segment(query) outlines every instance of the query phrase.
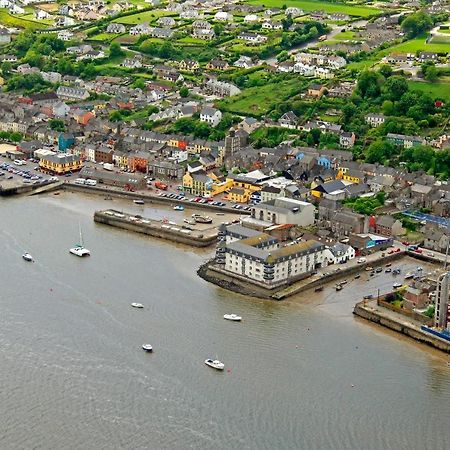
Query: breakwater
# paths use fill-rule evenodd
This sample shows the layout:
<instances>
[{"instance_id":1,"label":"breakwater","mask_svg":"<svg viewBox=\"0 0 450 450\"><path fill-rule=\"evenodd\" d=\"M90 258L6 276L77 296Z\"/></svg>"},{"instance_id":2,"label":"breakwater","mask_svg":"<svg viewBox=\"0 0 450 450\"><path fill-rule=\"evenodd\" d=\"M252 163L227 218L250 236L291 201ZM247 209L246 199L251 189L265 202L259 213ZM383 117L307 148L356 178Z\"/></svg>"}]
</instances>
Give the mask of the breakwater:
<instances>
[{"instance_id":1,"label":"breakwater","mask_svg":"<svg viewBox=\"0 0 450 450\"><path fill-rule=\"evenodd\" d=\"M159 238L187 245L198 247L206 247L215 243L217 239L217 229L214 227L202 230L195 230L191 228L167 222L155 220L121 212L111 209L100 211L94 212L94 220L95 222Z\"/></svg>"},{"instance_id":2,"label":"breakwater","mask_svg":"<svg viewBox=\"0 0 450 450\"><path fill-rule=\"evenodd\" d=\"M376 307L376 300L371 302L363 301L356 304L352 313L357 316L365 319L407 336L417 341L448 353L450 353L450 342L426 332L421 329L422 324L413 322L407 317L403 318L397 314L385 308Z\"/></svg>"}]
</instances>

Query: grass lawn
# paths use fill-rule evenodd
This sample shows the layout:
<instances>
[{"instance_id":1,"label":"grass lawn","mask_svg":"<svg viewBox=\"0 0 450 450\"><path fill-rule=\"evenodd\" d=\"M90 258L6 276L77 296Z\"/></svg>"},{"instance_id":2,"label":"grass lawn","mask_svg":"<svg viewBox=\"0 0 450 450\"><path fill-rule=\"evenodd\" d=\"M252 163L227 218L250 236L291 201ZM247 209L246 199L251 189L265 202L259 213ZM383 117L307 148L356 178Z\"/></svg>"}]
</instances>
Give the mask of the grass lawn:
<instances>
[{"instance_id":1,"label":"grass lawn","mask_svg":"<svg viewBox=\"0 0 450 450\"><path fill-rule=\"evenodd\" d=\"M431 44L443 44L447 46L448 47L450 47L450 31L448 36L434 36L431 41Z\"/></svg>"},{"instance_id":2,"label":"grass lawn","mask_svg":"<svg viewBox=\"0 0 450 450\"><path fill-rule=\"evenodd\" d=\"M97 41L104 42L109 42L119 36L119 34L109 33L100 33L100 34L92 36L90 36L87 40Z\"/></svg>"},{"instance_id":3,"label":"grass lawn","mask_svg":"<svg viewBox=\"0 0 450 450\"><path fill-rule=\"evenodd\" d=\"M446 34L450 34L450 29L439 29L439 32L442 33Z\"/></svg>"},{"instance_id":4,"label":"grass lawn","mask_svg":"<svg viewBox=\"0 0 450 450\"><path fill-rule=\"evenodd\" d=\"M218 106L222 109L237 113L261 116L275 107L279 102L298 94L302 88L301 83L297 80L293 79L279 83L271 83L264 86L258 86L244 90L241 94L227 98L218 102Z\"/></svg>"},{"instance_id":5,"label":"grass lawn","mask_svg":"<svg viewBox=\"0 0 450 450\"><path fill-rule=\"evenodd\" d=\"M379 55L381 57L385 56L391 53L415 53L418 51L424 51L442 53L448 53L450 48L450 42L446 43L437 43L433 42L429 43L426 42L426 37L427 36L423 35L418 37L396 45L380 52Z\"/></svg>"},{"instance_id":6,"label":"grass lawn","mask_svg":"<svg viewBox=\"0 0 450 450\"><path fill-rule=\"evenodd\" d=\"M195 38L190 36L186 36L176 41L177 44L184 44L197 46L198 45L206 45L210 42L209 41Z\"/></svg>"},{"instance_id":7,"label":"grass lawn","mask_svg":"<svg viewBox=\"0 0 450 450\"><path fill-rule=\"evenodd\" d=\"M172 15L173 13L167 11L159 10L150 10L152 11L147 11L115 19L113 22L115 22L127 25L134 25L148 22L152 22L160 17Z\"/></svg>"},{"instance_id":8,"label":"grass lawn","mask_svg":"<svg viewBox=\"0 0 450 450\"><path fill-rule=\"evenodd\" d=\"M36 23L47 25L49 26L54 24L54 20L52 18L48 19L39 19L39 21L36 20L34 16L34 13L28 13L30 14L21 15L20 18L28 21L32 21L32 22L36 21Z\"/></svg>"},{"instance_id":9,"label":"grass lawn","mask_svg":"<svg viewBox=\"0 0 450 450\"><path fill-rule=\"evenodd\" d=\"M351 40L355 39L355 32L351 31L345 31L335 35L333 38L333 40Z\"/></svg>"},{"instance_id":10,"label":"grass lawn","mask_svg":"<svg viewBox=\"0 0 450 450\"><path fill-rule=\"evenodd\" d=\"M415 81L408 81L409 88L422 91L428 93L433 98L437 98L442 99L446 102L450 102L450 78L446 81L434 82L434 83Z\"/></svg>"},{"instance_id":11,"label":"grass lawn","mask_svg":"<svg viewBox=\"0 0 450 450\"><path fill-rule=\"evenodd\" d=\"M37 22L33 20L28 20L9 14L6 9L0 9L0 23L8 27L15 27L27 29L43 29L47 27L45 24Z\"/></svg>"},{"instance_id":12,"label":"grass lawn","mask_svg":"<svg viewBox=\"0 0 450 450\"><path fill-rule=\"evenodd\" d=\"M278 0L250 0L246 2L248 3L256 5L263 5L266 7L280 7L285 4L288 7L298 7L306 11L323 10L328 13L344 13L352 16L367 17L380 13L380 9L368 7L348 5L340 3L330 3L325 1L305 0L286 0L282 1Z\"/></svg>"},{"instance_id":13,"label":"grass lawn","mask_svg":"<svg viewBox=\"0 0 450 450\"><path fill-rule=\"evenodd\" d=\"M121 35L113 40L116 42L120 42L119 43L127 45L134 44L139 38L139 36L134 36L127 34L123 34L125 35Z\"/></svg>"}]
</instances>

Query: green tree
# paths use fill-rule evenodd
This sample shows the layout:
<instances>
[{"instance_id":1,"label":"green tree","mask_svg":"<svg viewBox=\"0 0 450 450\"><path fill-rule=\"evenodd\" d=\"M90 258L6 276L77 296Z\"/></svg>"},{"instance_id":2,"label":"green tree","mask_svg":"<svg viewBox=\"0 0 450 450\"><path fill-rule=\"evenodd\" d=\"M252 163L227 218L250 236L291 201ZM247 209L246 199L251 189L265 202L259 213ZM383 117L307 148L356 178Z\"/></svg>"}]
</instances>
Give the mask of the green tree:
<instances>
[{"instance_id":1,"label":"green tree","mask_svg":"<svg viewBox=\"0 0 450 450\"><path fill-rule=\"evenodd\" d=\"M428 66L424 75L426 80L432 82L436 81L438 78L438 70L434 64L429 66Z\"/></svg>"},{"instance_id":2,"label":"green tree","mask_svg":"<svg viewBox=\"0 0 450 450\"><path fill-rule=\"evenodd\" d=\"M61 132L65 131L66 127L64 121L60 119L52 119L48 122L50 129Z\"/></svg>"},{"instance_id":3,"label":"green tree","mask_svg":"<svg viewBox=\"0 0 450 450\"><path fill-rule=\"evenodd\" d=\"M407 82L404 77L396 75L397 76L392 76L387 79L383 86L383 92L385 97L390 100L395 101L400 99L404 93L408 92L408 86Z\"/></svg>"},{"instance_id":4,"label":"green tree","mask_svg":"<svg viewBox=\"0 0 450 450\"><path fill-rule=\"evenodd\" d=\"M125 53L118 42L113 42L110 44L109 51L109 57L112 59L121 57L125 56Z\"/></svg>"},{"instance_id":5,"label":"green tree","mask_svg":"<svg viewBox=\"0 0 450 450\"><path fill-rule=\"evenodd\" d=\"M357 92L361 97L366 98L370 97L375 98L380 95L380 79L377 73L372 71L365 71L360 74L358 79L357 86Z\"/></svg>"},{"instance_id":6,"label":"green tree","mask_svg":"<svg viewBox=\"0 0 450 450\"><path fill-rule=\"evenodd\" d=\"M122 114L117 110L113 111L109 114L109 120L113 122L115 122L122 121L123 119Z\"/></svg>"},{"instance_id":7,"label":"green tree","mask_svg":"<svg viewBox=\"0 0 450 450\"><path fill-rule=\"evenodd\" d=\"M379 69L379 72L383 77L387 79L388 78L392 75L393 71L391 66L388 64L382 64Z\"/></svg>"},{"instance_id":8,"label":"green tree","mask_svg":"<svg viewBox=\"0 0 450 450\"><path fill-rule=\"evenodd\" d=\"M378 140L369 145L366 151L366 161L370 163L383 163L392 156L395 150L392 144L386 141L382 140Z\"/></svg>"},{"instance_id":9,"label":"green tree","mask_svg":"<svg viewBox=\"0 0 450 450\"><path fill-rule=\"evenodd\" d=\"M180 97L185 98L189 96L189 89L185 86L184 86L180 88L179 93Z\"/></svg>"},{"instance_id":10,"label":"green tree","mask_svg":"<svg viewBox=\"0 0 450 450\"><path fill-rule=\"evenodd\" d=\"M431 17L427 14L421 11L414 13L409 15L402 21L401 26L403 30L409 38L413 38L419 35L432 28L433 24Z\"/></svg>"}]
</instances>

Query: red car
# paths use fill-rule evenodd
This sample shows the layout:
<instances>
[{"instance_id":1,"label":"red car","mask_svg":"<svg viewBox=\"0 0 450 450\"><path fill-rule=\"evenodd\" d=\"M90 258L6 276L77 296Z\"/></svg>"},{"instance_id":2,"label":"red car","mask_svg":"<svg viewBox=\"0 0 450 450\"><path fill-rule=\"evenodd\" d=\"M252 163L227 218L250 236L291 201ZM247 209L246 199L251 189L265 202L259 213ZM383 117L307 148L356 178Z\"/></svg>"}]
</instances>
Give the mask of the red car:
<instances>
[{"instance_id":1,"label":"red car","mask_svg":"<svg viewBox=\"0 0 450 450\"><path fill-rule=\"evenodd\" d=\"M408 241L402 241L402 244L406 246L410 245Z\"/></svg>"},{"instance_id":2,"label":"red car","mask_svg":"<svg viewBox=\"0 0 450 450\"><path fill-rule=\"evenodd\" d=\"M395 251L395 253L397 253L401 251L401 249L400 248L396 248Z\"/></svg>"},{"instance_id":3,"label":"red car","mask_svg":"<svg viewBox=\"0 0 450 450\"><path fill-rule=\"evenodd\" d=\"M423 253L423 250L419 248L418 247L415 251L415 252L420 254Z\"/></svg>"}]
</instances>

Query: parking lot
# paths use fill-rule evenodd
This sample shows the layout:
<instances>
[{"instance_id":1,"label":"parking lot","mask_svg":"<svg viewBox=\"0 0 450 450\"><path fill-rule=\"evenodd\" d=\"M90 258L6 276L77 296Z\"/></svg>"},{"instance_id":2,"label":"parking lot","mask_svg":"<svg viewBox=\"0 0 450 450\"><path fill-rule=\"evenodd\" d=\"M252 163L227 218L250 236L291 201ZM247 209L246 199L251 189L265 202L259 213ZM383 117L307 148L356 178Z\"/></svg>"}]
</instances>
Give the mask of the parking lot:
<instances>
[{"instance_id":1,"label":"parking lot","mask_svg":"<svg viewBox=\"0 0 450 450\"><path fill-rule=\"evenodd\" d=\"M23 160L17 160L13 161L9 160L0 163L0 183L7 181L11 184L41 184L59 180L57 177L49 176L40 172L38 165L38 161L33 159L25 161Z\"/></svg>"}]
</instances>

